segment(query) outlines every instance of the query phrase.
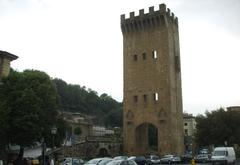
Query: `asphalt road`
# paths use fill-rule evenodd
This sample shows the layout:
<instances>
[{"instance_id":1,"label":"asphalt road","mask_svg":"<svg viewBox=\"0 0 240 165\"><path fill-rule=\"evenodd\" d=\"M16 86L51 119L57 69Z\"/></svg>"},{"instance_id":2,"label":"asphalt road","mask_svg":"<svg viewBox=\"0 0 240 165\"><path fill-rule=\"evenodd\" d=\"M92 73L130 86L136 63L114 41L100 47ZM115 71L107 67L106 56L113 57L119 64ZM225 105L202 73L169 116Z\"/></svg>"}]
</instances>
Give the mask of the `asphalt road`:
<instances>
[{"instance_id":1,"label":"asphalt road","mask_svg":"<svg viewBox=\"0 0 240 165\"><path fill-rule=\"evenodd\" d=\"M196 165L213 165L210 163L196 163ZM173 165L191 165L191 163L187 163L183 164L182 163L180 164L170 164ZM235 162L235 165L240 165L240 161L236 161L238 162Z\"/></svg>"}]
</instances>

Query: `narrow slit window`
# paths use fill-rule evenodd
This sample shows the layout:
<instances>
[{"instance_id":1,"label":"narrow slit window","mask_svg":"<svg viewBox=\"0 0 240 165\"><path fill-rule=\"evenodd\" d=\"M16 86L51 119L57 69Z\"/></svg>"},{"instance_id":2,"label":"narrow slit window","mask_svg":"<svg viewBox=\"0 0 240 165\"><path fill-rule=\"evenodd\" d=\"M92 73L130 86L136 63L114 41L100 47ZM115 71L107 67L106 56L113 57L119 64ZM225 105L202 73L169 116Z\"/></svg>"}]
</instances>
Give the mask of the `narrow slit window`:
<instances>
[{"instance_id":1,"label":"narrow slit window","mask_svg":"<svg viewBox=\"0 0 240 165\"><path fill-rule=\"evenodd\" d=\"M138 101L138 96L135 95L134 98L134 102L137 103Z\"/></svg>"},{"instance_id":2,"label":"narrow slit window","mask_svg":"<svg viewBox=\"0 0 240 165\"><path fill-rule=\"evenodd\" d=\"M153 59L157 59L157 52L158 51L154 50L152 52Z\"/></svg>"},{"instance_id":3,"label":"narrow slit window","mask_svg":"<svg viewBox=\"0 0 240 165\"><path fill-rule=\"evenodd\" d=\"M154 101L158 101L159 99L158 93L154 93L153 96Z\"/></svg>"},{"instance_id":4,"label":"narrow slit window","mask_svg":"<svg viewBox=\"0 0 240 165\"><path fill-rule=\"evenodd\" d=\"M146 53L144 53L142 54L143 60L146 60Z\"/></svg>"},{"instance_id":5,"label":"narrow slit window","mask_svg":"<svg viewBox=\"0 0 240 165\"><path fill-rule=\"evenodd\" d=\"M135 54L133 57L134 61L137 61L138 60L138 56Z\"/></svg>"},{"instance_id":6,"label":"narrow slit window","mask_svg":"<svg viewBox=\"0 0 240 165\"><path fill-rule=\"evenodd\" d=\"M144 103L148 102L147 101L147 95L145 95L147 94L143 95Z\"/></svg>"}]
</instances>

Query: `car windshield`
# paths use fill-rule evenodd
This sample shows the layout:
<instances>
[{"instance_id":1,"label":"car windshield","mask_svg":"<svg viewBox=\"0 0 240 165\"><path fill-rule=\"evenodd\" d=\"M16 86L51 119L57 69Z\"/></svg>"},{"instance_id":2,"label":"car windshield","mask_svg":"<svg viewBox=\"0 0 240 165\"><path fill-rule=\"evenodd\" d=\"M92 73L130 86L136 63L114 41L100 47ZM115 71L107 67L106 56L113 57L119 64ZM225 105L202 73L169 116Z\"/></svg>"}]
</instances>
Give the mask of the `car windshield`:
<instances>
[{"instance_id":1,"label":"car windshield","mask_svg":"<svg viewBox=\"0 0 240 165\"><path fill-rule=\"evenodd\" d=\"M214 154L212 155L217 156L225 156L226 155L226 151L214 151Z\"/></svg>"},{"instance_id":2,"label":"car windshield","mask_svg":"<svg viewBox=\"0 0 240 165\"><path fill-rule=\"evenodd\" d=\"M129 160L133 160L137 157L134 156L132 156L127 159Z\"/></svg>"},{"instance_id":3,"label":"car windshield","mask_svg":"<svg viewBox=\"0 0 240 165\"><path fill-rule=\"evenodd\" d=\"M65 158L63 162L65 163L69 163L73 160L70 158Z\"/></svg>"},{"instance_id":4,"label":"car windshield","mask_svg":"<svg viewBox=\"0 0 240 165\"><path fill-rule=\"evenodd\" d=\"M118 157L114 157L114 160L127 159L129 157L125 156L116 156Z\"/></svg>"},{"instance_id":5,"label":"car windshield","mask_svg":"<svg viewBox=\"0 0 240 165\"><path fill-rule=\"evenodd\" d=\"M159 159L159 157L157 156L153 156L152 159L155 160Z\"/></svg>"},{"instance_id":6,"label":"car windshield","mask_svg":"<svg viewBox=\"0 0 240 165\"><path fill-rule=\"evenodd\" d=\"M166 155L162 158L168 158L173 157L173 155Z\"/></svg>"}]
</instances>

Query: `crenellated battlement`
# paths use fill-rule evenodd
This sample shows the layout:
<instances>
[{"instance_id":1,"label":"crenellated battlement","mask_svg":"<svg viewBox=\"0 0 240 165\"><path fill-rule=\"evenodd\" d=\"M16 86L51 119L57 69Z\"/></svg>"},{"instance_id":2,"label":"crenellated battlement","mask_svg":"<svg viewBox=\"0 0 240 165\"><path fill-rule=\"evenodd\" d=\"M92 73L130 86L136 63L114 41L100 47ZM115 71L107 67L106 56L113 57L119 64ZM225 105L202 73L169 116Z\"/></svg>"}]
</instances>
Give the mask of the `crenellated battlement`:
<instances>
[{"instance_id":1,"label":"crenellated battlement","mask_svg":"<svg viewBox=\"0 0 240 165\"><path fill-rule=\"evenodd\" d=\"M178 19L168 8L167 9L165 4L160 4L159 7L160 8L156 11L154 11L154 7L155 6L149 7L149 11L148 13L144 13L144 9L139 10L139 15L135 15L135 12L130 12L130 17L128 18L125 17L125 14L122 14L121 17L121 28L123 33L128 32L141 31L147 29L161 26L165 26L169 24L170 23L172 23L178 26Z\"/></svg>"}]
</instances>

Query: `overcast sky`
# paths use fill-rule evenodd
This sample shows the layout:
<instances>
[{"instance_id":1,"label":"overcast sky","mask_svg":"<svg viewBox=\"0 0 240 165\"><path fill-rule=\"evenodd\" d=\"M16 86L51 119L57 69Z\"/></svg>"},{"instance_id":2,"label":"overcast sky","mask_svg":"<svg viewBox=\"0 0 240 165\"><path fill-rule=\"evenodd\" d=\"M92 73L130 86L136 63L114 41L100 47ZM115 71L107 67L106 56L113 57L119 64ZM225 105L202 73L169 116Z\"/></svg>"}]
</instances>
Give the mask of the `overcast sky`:
<instances>
[{"instance_id":1,"label":"overcast sky","mask_svg":"<svg viewBox=\"0 0 240 165\"><path fill-rule=\"evenodd\" d=\"M240 0L118 0L88 0L84 1L80 0L0 0L0 50L7 51L20 57L17 60L12 62L12 67L18 71L22 71L26 69L37 69L45 72L53 78L59 78L71 84L78 84L94 90L100 94L107 93L117 100L122 102L123 96L123 52L122 35L120 27L120 15L135 11L138 15L138 10L144 8L148 13L148 7L155 6L156 11L159 4L164 3L175 13L179 20L180 46L181 56L182 74L183 108L185 112L196 114L203 114L206 110L210 111L222 107L240 105L240 32Z\"/></svg>"}]
</instances>

